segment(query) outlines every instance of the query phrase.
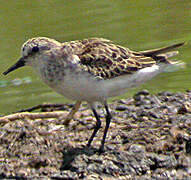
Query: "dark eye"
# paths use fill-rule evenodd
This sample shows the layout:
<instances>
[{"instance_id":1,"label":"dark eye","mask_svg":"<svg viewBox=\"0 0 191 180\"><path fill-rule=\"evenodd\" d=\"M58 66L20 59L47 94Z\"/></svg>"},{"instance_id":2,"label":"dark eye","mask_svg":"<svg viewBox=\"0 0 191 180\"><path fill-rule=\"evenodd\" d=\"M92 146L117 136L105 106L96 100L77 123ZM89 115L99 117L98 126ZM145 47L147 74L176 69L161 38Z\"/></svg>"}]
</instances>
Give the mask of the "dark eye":
<instances>
[{"instance_id":1,"label":"dark eye","mask_svg":"<svg viewBox=\"0 0 191 180\"><path fill-rule=\"evenodd\" d=\"M32 52L38 52L39 51L39 47L38 46L34 46L32 49Z\"/></svg>"}]
</instances>

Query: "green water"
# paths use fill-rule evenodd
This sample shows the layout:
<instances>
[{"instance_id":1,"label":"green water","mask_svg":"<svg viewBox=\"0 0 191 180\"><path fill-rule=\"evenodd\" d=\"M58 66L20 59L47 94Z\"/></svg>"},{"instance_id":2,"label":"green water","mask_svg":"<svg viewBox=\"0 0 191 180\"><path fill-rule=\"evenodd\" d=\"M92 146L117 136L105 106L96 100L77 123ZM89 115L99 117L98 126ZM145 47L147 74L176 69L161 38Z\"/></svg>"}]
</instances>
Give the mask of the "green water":
<instances>
[{"instance_id":1,"label":"green water","mask_svg":"<svg viewBox=\"0 0 191 180\"><path fill-rule=\"evenodd\" d=\"M0 72L4 71L18 59L20 55L20 48L23 42L32 37L43 36L54 38L60 41L66 41L91 37L102 37L110 39L117 43L135 50L143 50L151 48L155 48L177 42L186 41L186 45L180 49L180 54L176 57L189 64L191 55L190 49L191 33L191 0L135 0L124 1L116 0L80 0L76 1L62 0L47 1L39 0L27 1L21 0L17 1L13 0L6 1L0 0L0 62L1 60ZM41 82L41 81L31 68L26 67L18 70L7 76L0 75L0 114L6 114L20 109L29 107L46 102L55 103L63 103L69 101L57 94ZM160 75L150 82L145 84L137 89L131 91L123 96L129 96L139 89L146 88L154 93L161 91L167 90L175 92L191 89L191 81L190 77L191 69L189 65L185 69L171 73L165 73ZM15 85L11 80L17 80L22 82L23 78L28 78L29 83L22 83Z\"/></svg>"}]
</instances>

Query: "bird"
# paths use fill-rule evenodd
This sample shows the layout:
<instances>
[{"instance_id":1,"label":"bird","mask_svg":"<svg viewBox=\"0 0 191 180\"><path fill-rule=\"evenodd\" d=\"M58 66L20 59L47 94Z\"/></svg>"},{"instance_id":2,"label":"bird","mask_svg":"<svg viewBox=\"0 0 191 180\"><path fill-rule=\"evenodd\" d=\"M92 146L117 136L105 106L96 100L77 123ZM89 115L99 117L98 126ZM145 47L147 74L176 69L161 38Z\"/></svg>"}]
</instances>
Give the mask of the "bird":
<instances>
[{"instance_id":1,"label":"bird","mask_svg":"<svg viewBox=\"0 0 191 180\"><path fill-rule=\"evenodd\" d=\"M5 75L23 66L31 66L41 78L44 83L58 93L69 99L76 101L76 102L66 119L71 119L78 110L82 102L86 101L89 105L96 119L96 123L93 132L88 141L87 146L90 147L92 142L101 126L101 121L95 105L98 102L102 104L105 110L105 122L106 122L100 146L98 150L100 153L104 152L104 145L112 117L107 101L111 97L117 96L126 92L131 88L135 87L149 80L170 67L178 67L182 65L182 61L172 60L168 59L178 54L178 51L172 50L183 45L183 42L160 48L142 51L134 51L120 45L114 43L110 40L102 38L90 38L65 42L60 42L54 39L46 37L36 37L28 40L21 46L21 58L3 73Z\"/></svg>"}]
</instances>

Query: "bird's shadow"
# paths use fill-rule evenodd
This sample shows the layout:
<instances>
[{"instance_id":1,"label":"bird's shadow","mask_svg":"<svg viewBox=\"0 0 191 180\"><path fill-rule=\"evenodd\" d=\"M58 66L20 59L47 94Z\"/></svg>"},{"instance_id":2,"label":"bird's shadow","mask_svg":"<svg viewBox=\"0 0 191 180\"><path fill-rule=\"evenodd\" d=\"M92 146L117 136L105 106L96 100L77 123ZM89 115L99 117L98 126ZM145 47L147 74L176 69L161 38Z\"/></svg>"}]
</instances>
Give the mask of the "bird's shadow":
<instances>
[{"instance_id":1,"label":"bird's shadow","mask_svg":"<svg viewBox=\"0 0 191 180\"><path fill-rule=\"evenodd\" d=\"M73 172L77 171L77 168L72 165L72 162L75 160L76 156L84 154L87 156L91 156L99 152L98 151L98 150L92 147L82 147L80 148L68 148L63 151L63 159L62 164L60 168L61 171L68 170L72 171Z\"/></svg>"}]
</instances>

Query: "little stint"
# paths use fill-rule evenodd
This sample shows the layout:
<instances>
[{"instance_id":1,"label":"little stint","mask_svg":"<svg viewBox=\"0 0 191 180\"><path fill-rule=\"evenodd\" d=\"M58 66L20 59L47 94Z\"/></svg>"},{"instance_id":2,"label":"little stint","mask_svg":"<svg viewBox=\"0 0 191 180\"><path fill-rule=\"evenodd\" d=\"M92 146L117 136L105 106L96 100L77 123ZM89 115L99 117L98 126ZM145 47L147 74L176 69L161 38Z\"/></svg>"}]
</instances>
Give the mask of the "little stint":
<instances>
[{"instance_id":1,"label":"little stint","mask_svg":"<svg viewBox=\"0 0 191 180\"><path fill-rule=\"evenodd\" d=\"M170 51L173 49L181 46L185 43L180 43L162 48L138 52L132 51L127 48L115 44L109 40L101 38L92 38L61 43L53 39L42 37L36 37L38 38L33 38L24 43L21 50L21 58L11 67L3 73L5 75L25 65L32 66L37 73L45 83L57 92L67 97L66 98L77 101L67 118L71 119L75 113L79 108L82 101L86 101L90 106L96 119L96 124L92 134L88 141L87 146L90 146L97 132L101 126L101 120L95 108L95 102L99 102L103 104L106 112L105 118L106 120L106 124L103 136L99 150L101 153L104 149L104 145L110 122L112 117L108 107L107 100L110 97L116 96L126 92L130 88L137 86L149 80L166 69L171 66L178 66L183 63L180 61L169 60L169 58L176 55L179 51Z\"/></svg>"}]
</instances>

